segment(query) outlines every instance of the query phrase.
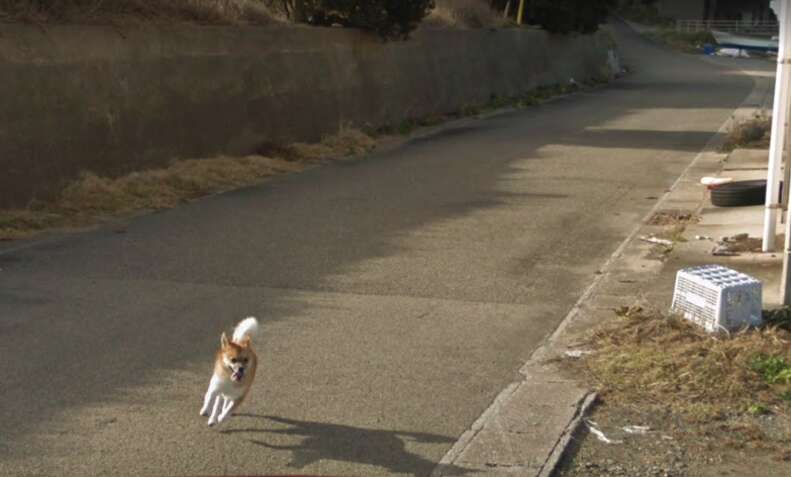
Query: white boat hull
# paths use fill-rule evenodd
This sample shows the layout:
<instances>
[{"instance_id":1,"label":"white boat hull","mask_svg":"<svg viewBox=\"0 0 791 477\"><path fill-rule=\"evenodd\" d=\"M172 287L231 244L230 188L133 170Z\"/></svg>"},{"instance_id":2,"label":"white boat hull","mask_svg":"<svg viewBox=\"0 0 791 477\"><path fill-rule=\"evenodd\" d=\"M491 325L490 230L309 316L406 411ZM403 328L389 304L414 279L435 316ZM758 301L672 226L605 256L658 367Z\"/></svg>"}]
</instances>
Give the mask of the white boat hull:
<instances>
[{"instance_id":1,"label":"white boat hull","mask_svg":"<svg viewBox=\"0 0 791 477\"><path fill-rule=\"evenodd\" d=\"M712 31L712 34L720 47L750 50L773 51L778 51L778 42L776 39L745 36L719 31Z\"/></svg>"}]
</instances>

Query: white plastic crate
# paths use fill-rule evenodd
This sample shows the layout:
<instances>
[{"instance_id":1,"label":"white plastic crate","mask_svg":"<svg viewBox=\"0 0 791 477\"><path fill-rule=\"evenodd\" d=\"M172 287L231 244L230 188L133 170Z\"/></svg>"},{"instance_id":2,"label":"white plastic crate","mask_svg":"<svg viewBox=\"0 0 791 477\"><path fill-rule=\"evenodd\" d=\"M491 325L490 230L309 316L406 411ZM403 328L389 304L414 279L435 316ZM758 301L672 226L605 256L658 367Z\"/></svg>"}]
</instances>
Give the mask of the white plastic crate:
<instances>
[{"instance_id":1,"label":"white plastic crate","mask_svg":"<svg viewBox=\"0 0 791 477\"><path fill-rule=\"evenodd\" d=\"M672 310L701 326L709 332L722 330L733 331L749 326L759 326L762 322L762 286L760 281L743 273L718 265L706 265L679 270L677 273L672 306Z\"/></svg>"}]
</instances>

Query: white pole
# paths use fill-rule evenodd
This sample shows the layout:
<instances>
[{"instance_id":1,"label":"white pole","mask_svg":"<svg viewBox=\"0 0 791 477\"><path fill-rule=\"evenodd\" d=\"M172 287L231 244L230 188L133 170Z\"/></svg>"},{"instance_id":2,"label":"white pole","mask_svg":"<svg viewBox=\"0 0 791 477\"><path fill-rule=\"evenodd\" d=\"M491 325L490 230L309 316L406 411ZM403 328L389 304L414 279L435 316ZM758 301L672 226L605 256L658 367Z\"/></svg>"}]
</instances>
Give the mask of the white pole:
<instances>
[{"instance_id":1,"label":"white pole","mask_svg":"<svg viewBox=\"0 0 791 477\"><path fill-rule=\"evenodd\" d=\"M791 100L789 93L791 89L791 80L789 73L789 55L791 51L789 43L791 31L791 0L781 0L778 17L780 30L777 76L775 90L774 115L782 114L782 121L776 117L773 117L772 134L778 134L777 141L773 137L770 143L770 165L775 167L776 171L770 168L767 186L767 207L771 198L775 202L779 201L776 194L780 184L773 184L779 180L779 164L772 163L773 159L779 163L786 148L786 134L788 126L789 104ZM785 233L784 256L781 280L781 298L784 305L791 305L791 207L787 207L786 220L784 225ZM772 8L777 12L777 1L772 1ZM787 179L785 185L786 192L791 185ZM784 167L789 168L791 165L787 159ZM767 240L764 235L764 250L766 250ZM774 239L774 223L772 223L772 239ZM773 191L775 195L770 197ZM773 171L777 173L772 176ZM775 180L770 182L770 178Z\"/></svg>"},{"instance_id":2,"label":"white pole","mask_svg":"<svg viewBox=\"0 0 791 477\"><path fill-rule=\"evenodd\" d=\"M788 30L791 25L791 8L789 8L789 0L775 0L771 5L778 18L780 32L779 39L778 58L773 109L765 206L762 251L767 252L775 251L777 211L780 206L778 198L781 175L781 168L785 146L786 125L788 121L790 80L789 61L788 55L791 51L788 47Z\"/></svg>"}]
</instances>

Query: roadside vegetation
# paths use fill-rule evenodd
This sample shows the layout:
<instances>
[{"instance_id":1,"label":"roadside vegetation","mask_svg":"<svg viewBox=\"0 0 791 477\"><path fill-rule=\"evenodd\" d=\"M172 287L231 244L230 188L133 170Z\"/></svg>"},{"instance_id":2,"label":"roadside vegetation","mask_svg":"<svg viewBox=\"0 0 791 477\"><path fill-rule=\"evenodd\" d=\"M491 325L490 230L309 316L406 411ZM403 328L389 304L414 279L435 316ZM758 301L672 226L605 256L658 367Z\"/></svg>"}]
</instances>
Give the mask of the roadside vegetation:
<instances>
[{"instance_id":1,"label":"roadside vegetation","mask_svg":"<svg viewBox=\"0 0 791 477\"><path fill-rule=\"evenodd\" d=\"M268 24L284 18L276 16L261 0L115 0L111 1L97 0L0 0L0 21L11 22L26 22L38 24L58 23L119 24L146 22L186 22L202 24Z\"/></svg>"},{"instance_id":2,"label":"roadside vegetation","mask_svg":"<svg viewBox=\"0 0 791 477\"><path fill-rule=\"evenodd\" d=\"M513 20L493 8L487 0L435 0L435 6L423 22L429 27L483 28L493 28L516 25Z\"/></svg>"},{"instance_id":3,"label":"roadside vegetation","mask_svg":"<svg viewBox=\"0 0 791 477\"><path fill-rule=\"evenodd\" d=\"M766 313L767 325L760 329L747 330L727 335L711 335L680 317L632 306L616 310L617 320L594 333L586 343L594 352L584 359L586 375L601 394L605 402L633 405L640 403L664 406L692 421L706 421L722 419L763 409L767 412L786 413L791 409L791 313L785 309Z\"/></svg>"},{"instance_id":4,"label":"roadside vegetation","mask_svg":"<svg viewBox=\"0 0 791 477\"><path fill-rule=\"evenodd\" d=\"M633 306L617 308L614 320L598 329L578 345L587 351L578 359L563 360L569 371L598 391L599 403L586 423L586 428L604 432L610 441L604 444L592 436L580 442L565 461L557 475L577 477L591 475L744 475L744 469L773 467L777 470L766 475L787 475L791 451L791 311L783 309L765 313L765 327L728 334L710 335L681 317Z\"/></svg>"},{"instance_id":5,"label":"roadside vegetation","mask_svg":"<svg viewBox=\"0 0 791 477\"><path fill-rule=\"evenodd\" d=\"M716 44L716 40L710 32L706 31L693 33L689 32L678 32L671 28L662 28L648 35L654 40L676 50L689 53L702 52L705 44Z\"/></svg>"},{"instance_id":6,"label":"roadside vegetation","mask_svg":"<svg viewBox=\"0 0 791 477\"><path fill-rule=\"evenodd\" d=\"M390 124L373 129L370 133L374 135L392 135L396 134L405 135L411 134L415 130L421 127L428 127L459 118L479 115L505 108L521 109L537 105L554 98L573 93L585 88L592 88L609 82L609 73L603 70L600 75L588 79L580 83L555 84L540 86L517 96L492 96L488 102L481 104L474 104L468 105L455 112L444 114L439 114L405 119L396 124Z\"/></svg>"},{"instance_id":7,"label":"roadside vegetation","mask_svg":"<svg viewBox=\"0 0 791 477\"><path fill-rule=\"evenodd\" d=\"M533 0L529 3L528 10L527 23L540 26L550 33L565 34L575 32L586 33L592 33L598 30L600 24L605 22L609 14L617 4L617 0Z\"/></svg>"},{"instance_id":8,"label":"roadside vegetation","mask_svg":"<svg viewBox=\"0 0 791 477\"><path fill-rule=\"evenodd\" d=\"M673 18L662 16L654 4L635 0L623 2L615 12L623 18L641 24L656 27L655 31L648 34L654 40L676 50L690 53L702 51L705 44L716 44L715 40L709 31L697 32L679 32L675 30L675 22Z\"/></svg>"},{"instance_id":9,"label":"roadside vegetation","mask_svg":"<svg viewBox=\"0 0 791 477\"><path fill-rule=\"evenodd\" d=\"M420 23L434 7L434 0L400 0L396 2L389 0L285 0L280 2L291 20L298 23L306 23L318 26L331 26L336 25L374 32L384 39L399 39L406 38ZM268 2L274 7L275 2Z\"/></svg>"},{"instance_id":10,"label":"roadside vegetation","mask_svg":"<svg viewBox=\"0 0 791 477\"><path fill-rule=\"evenodd\" d=\"M728 132L722 147L722 151L729 152L737 148L768 148L770 143L772 118L765 114L758 114L746 120L735 122Z\"/></svg>"},{"instance_id":11,"label":"roadside vegetation","mask_svg":"<svg viewBox=\"0 0 791 477\"><path fill-rule=\"evenodd\" d=\"M47 229L66 229L90 226L110 218L148 211L167 209L204 196L261 183L272 176L300 171L319 162L363 154L375 146L375 139L357 130L346 129L315 144L298 143L284 147L262 147L261 154L242 157L221 157L181 160L174 160L166 167L142 171L115 178L98 176L87 172L68 185L53 200L33 202L23 209L0 210L0 240L11 240L29 237Z\"/></svg>"},{"instance_id":12,"label":"roadside vegetation","mask_svg":"<svg viewBox=\"0 0 791 477\"><path fill-rule=\"evenodd\" d=\"M215 24L239 25L243 24L264 25L274 23L355 28L372 32L387 40L404 39L423 22L430 27L465 28L491 28L516 26L519 0L350 0L62 0L0 0L0 22L28 22L42 25L66 23L126 25L144 22ZM530 0L522 23L540 26L552 33L568 34L572 32L593 33L615 5L615 0Z\"/></svg>"},{"instance_id":13,"label":"roadside vegetation","mask_svg":"<svg viewBox=\"0 0 791 477\"><path fill-rule=\"evenodd\" d=\"M671 18L660 15L656 6L650 3L647 3L641 0L626 0L621 2L620 6L616 10L617 14L628 20L646 25L663 26L671 26L675 21Z\"/></svg>"}]
</instances>

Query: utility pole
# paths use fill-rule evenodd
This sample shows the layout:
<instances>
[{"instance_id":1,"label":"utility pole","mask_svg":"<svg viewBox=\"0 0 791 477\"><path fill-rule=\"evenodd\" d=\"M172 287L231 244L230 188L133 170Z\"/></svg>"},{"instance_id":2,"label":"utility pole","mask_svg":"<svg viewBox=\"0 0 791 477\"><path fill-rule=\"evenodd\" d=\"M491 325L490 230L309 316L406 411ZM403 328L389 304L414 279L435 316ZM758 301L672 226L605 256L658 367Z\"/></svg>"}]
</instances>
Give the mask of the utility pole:
<instances>
[{"instance_id":1,"label":"utility pole","mask_svg":"<svg viewBox=\"0 0 791 477\"><path fill-rule=\"evenodd\" d=\"M525 4L526 0L520 0L519 9L518 8L517 19L517 24L520 25L523 23L524 12L525 8Z\"/></svg>"}]
</instances>

